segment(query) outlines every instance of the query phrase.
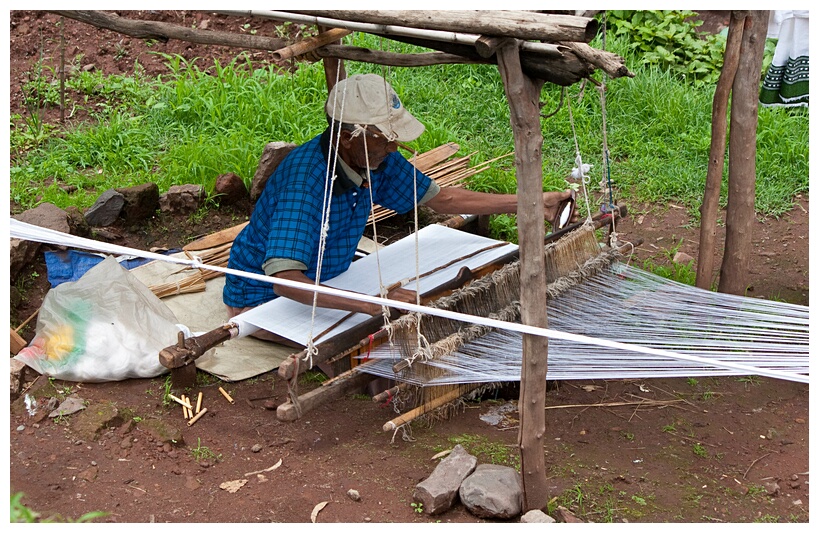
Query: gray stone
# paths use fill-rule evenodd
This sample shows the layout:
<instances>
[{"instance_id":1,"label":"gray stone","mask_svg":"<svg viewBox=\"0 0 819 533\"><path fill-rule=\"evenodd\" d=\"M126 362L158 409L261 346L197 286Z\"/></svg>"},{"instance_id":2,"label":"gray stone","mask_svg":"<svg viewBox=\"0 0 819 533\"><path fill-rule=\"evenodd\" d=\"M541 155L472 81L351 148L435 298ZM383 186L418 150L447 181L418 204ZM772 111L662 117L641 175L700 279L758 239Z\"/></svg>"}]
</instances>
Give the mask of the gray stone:
<instances>
[{"instance_id":1,"label":"gray stone","mask_svg":"<svg viewBox=\"0 0 819 533\"><path fill-rule=\"evenodd\" d=\"M65 416L73 414L85 409L85 404L83 400L75 396L70 396L63 401L58 407L49 414L49 418L55 418L61 416Z\"/></svg>"},{"instance_id":2,"label":"gray stone","mask_svg":"<svg viewBox=\"0 0 819 533\"><path fill-rule=\"evenodd\" d=\"M159 190L156 183L150 182L144 184L126 188L119 188L115 190L123 195L125 202L120 215L129 223L137 223L149 219L154 216L159 208Z\"/></svg>"},{"instance_id":3,"label":"gray stone","mask_svg":"<svg viewBox=\"0 0 819 533\"><path fill-rule=\"evenodd\" d=\"M186 215L195 212L201 205L205 198L205 192L203 187L199 185L188 184L184 185L177 185L171 186L167 192L159 197L159 202L160 210L164 213L175 215Z\"/></svg>"},{"instance_id":4,"label":"gray stone","mask_svg":"<svg viewBox=\"0 0 819 533\"><path fill-rule=\"evenodd\" d=\"M84 216L87 223L93 227L102 227L111 225L117 220L125 203L125 197L114 189L108 189L100 195L92 206L85 212Z\"/></svg>"},{"instance_id":5,"label":"gray stone","mask_svg":"<svg viewBox=\"0 0 819 533\"><path fill-rule=\"evenodd\" d=\"M477 458L467 453L461 445L457 445L448 456L439 463L429 477L418 484L413 495L414 501L422 504L425 513L432 515L443 513L451 508L456 502L460 485L475 469L477 464Z\"/></svg>"},{"instance_id":6,"label":"gray stone","mask_svg":"<svg viewBox=\"0 0 819 533\"><path fill-rule=\"evenodd\" d=\"M576 517L573 513L563 506L559 506L554 513L558 522L565 523L583 523L583 521Z\"/></svg>"},{"instance_id":7,"label":"gray stone","mask_svg":"<svg viewBox=\"0 0 819 533\"><path fill-rule=\"evenodd\" d=\"M769 496L777 496L780 492L780 488L779 484L775 481L771 481L764 484L766 491Z\"/></svg>"},{"instance_id":8,"label":"gray stone","mask_svg":"<svg viewBox=\"0 0 819 533\"><path fill-rule=\"evenodd\" d=\"M679 264L684 264L689 265L694 262L694 258L688 254L678 251L673 258L673 262Z\"/></svg>"},{"instance_id":9,"label":"gray stone","mask_svg":"<svg viewBox=\"0 0 819 533\"><path fill-rule=\"evenodd\" d=\"M250 194L250 198L254 202L258 199L264 189L268 179L276 168L281 162L297 145L285 142L271 142L266 145L263 151L260 161L251 183Z\"/></svg>"},{"instance_id":10,"label":"gray stone","mask_svg":"<svg viewBox=\"0 0 819 533\"><path fill-rule=\"evenodd\" d=\"M483 518L507 519L514 517L521 513L523 491L521 476L514 468L498 465L483 464L477 466L474 472L461 483L459 494L462 504L474 515Z\"/></svg>"},{"instance_id":11,"label":"gray stone","mask_svg":"<svg viewBox=\"0 0 819 533\"><path fill-rule=\"evenodd\" d=\"M529 511L522 516L520 520L521 523L555 523L556 521L551 517L539 509Z\"/></svg>"},{"instance_id":12,"label":"gray stone","mask_svg":"<svg viewBox=\"0 0 819 533\"><path fill-rule=\"evenodd\" d=\"M123 423L123 419L117 408L110 402L92 402L82 411L71 417L70 426L71 431L86 441L95 441L106 429L119 426Z\"/></svg>"},{"instance_id":13,"label":"gray stone","mask_svg":"<svg viewBox=\"0 0 819 533\"><path fill-rule=\"evenodd\" d=\"M360 493L357 490L353 489L349 489L347 492L348 497L352 500L355 501L360 501L361 499Z\"/></svg>"}]
</instances>

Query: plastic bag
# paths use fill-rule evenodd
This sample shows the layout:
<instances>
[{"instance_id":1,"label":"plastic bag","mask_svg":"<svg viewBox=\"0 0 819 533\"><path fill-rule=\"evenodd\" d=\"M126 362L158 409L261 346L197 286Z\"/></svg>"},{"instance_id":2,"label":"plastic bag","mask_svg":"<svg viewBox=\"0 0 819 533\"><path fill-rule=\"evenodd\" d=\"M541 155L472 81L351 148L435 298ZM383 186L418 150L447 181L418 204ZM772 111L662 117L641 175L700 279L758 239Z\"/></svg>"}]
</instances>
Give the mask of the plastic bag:
<instances>
[{"instance_id":1,"label":"plastic bag","mask_svg":"<svg viewBox=\"0 0 819 533\"><path fill-rule=\"evenodd\" d=\"M89 270L77 282L66 282L49 291L46 295L38 316L35 336L30 345L19 352L15 357L38 372L62 380L84 382L101 382L154 377L168 371L159 361L159 351L177 342L179 330L191 335L185 327L177 324L173 312L143 284L109 255L100 263Z\"/></svg>"}]
</instances>

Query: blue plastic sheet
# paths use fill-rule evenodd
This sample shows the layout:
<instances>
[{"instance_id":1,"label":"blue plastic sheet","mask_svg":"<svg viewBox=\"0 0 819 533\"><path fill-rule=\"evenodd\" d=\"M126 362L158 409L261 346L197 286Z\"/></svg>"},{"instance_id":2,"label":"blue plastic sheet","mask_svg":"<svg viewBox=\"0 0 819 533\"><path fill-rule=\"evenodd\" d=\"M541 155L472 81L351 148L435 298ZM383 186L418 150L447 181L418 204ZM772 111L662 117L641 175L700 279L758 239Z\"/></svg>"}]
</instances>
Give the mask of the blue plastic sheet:
<instances>
[{"instance_id":1,"label":"blue plastic sheet","mask_svg":"<svg viewBox=\"0 0 819 533\"><path fill-rule=\"evenodd\" d=\"M104 255L70 249L66 251L53 252L49 251L45 252L45 258L47 269L47 276L52 288L56 287L63 283L76 281L86 272L99 263L103 261ZM121 258L117 261L126 269L131 269L151 261L151 259L141 258ZM177 253L177 249L166 253Z\"/></svg>"}]
</instances>

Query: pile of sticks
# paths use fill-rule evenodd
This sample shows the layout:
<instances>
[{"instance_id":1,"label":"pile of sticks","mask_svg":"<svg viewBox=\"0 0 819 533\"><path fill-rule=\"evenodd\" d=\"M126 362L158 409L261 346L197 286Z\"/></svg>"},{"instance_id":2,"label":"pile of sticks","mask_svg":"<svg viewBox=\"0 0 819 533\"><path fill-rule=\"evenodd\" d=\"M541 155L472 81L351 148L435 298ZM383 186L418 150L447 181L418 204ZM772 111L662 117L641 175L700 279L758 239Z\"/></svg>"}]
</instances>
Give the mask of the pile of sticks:
<instances>
[{"instance_id":1,"label":"pile of sticks","mask_svg":"<svg viewBox=\"0 0 819 533\"><path fill-rule=\"evenodd\" d=\"M431 178L441 187L461 187L466 179L487 169L493 162L513 155L514 151L481 163L473 167L469 166L471 157L477 152L453 159L449 159L459 150L458 144L450 142L421 154L412 155L408 158L418 170ZM395 212L378 205L375 205L367 224L380 221L392 216ZM401 147L413 153L411 148L401 145Z\"/></svg>"},{"instance_id":2,"label":"pile of sticks","mask_svg":"<svg viewBox=\"0 0 819 533\"><path fill-rule=\"evenodd\" d=\"M205 290L207 280L217 277L223 273L207 269L193 269L186 267L175 273L180 273L191 269L194 273L178 281L174 281L152 285L148 288L159 298L186 293L200 292ZM212 248L204 250L197 254L204 264L226 267L228 262L232 242L227 242ZM183 250L189 259L193 259L193 254L189 251Z\"/></svg>"}]
</instances>

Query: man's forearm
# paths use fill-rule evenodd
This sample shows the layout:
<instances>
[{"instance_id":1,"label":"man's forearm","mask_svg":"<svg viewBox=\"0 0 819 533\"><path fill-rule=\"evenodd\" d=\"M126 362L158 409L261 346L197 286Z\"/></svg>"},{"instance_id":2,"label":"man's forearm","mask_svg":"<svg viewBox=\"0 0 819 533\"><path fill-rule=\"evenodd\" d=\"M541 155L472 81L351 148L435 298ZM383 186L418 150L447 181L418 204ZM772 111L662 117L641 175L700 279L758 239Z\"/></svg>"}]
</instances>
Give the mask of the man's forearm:
<instances>
[{"instance_id":1,"label":"man's forearm","mask_svg":"<svg viewBox=\"0 0 819 533\"><path fill-rule=\"evenodd\" d=\"M440 214L469 214L480 215L517 213L517 196L513 194L496 194L479 192L461 188L448 187L442 189L438 195L424 204Z\"/></svg>"},{"instance_id":2,"label":"man's forearm","mask_svg":"<svg viewBox=\"0 0 819 533\"><path fill-rule=\"evenodd\" d=\"M381 308L375 304L355 300L333 295L318 293L315 304L319 307L337 309L373 315L380 312ZM274 284L274 290L278 296L285 297L304 304L312 306L314 301L314 292L297 288ZM316 283L299 271L292 270L276 273L274 277L310 284Z\"/></svg>"}]
</instances>

